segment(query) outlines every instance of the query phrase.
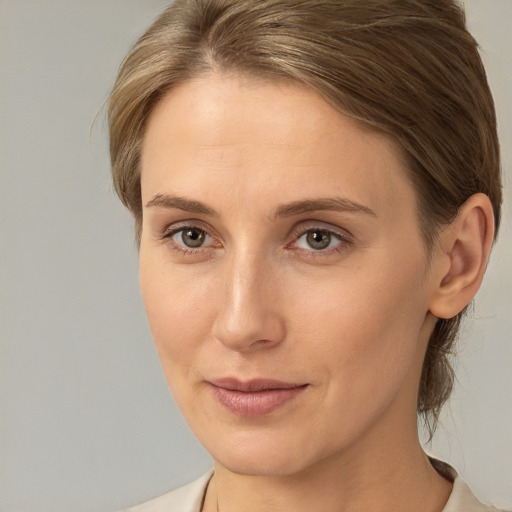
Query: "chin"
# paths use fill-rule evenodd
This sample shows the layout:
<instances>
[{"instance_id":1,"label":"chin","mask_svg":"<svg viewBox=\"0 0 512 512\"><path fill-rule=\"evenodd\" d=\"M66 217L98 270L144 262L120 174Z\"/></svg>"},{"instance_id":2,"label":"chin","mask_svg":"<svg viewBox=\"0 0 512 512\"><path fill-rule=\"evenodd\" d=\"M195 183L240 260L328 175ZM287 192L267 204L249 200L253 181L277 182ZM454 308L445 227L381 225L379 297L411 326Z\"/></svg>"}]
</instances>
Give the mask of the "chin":
<instances>
[{"instance_id":1,"label":"chin","mask_svg":"<svg viewBox=\"0 0 512 512\"><path fill-rule=\"evenodd\" d=\"M264 458L260 455L253 457L249 454L223 454L221 460L214 459L216 462L232 473L245 476L258 476L262 477L269 476L286 476L296 474L301 472L309 466L305 461L297 459L297 454L281 457L274 454L269 454Z\"/></svg>"},{"instance_id":2,"label":"chin","mask_svg":"<svg viewBox=\"0 0 512 512\"><path fill-rule=\"evenodd\" d=\"M307 443L290 435L286 436L274 436L256 435L252 434L227 436L223 442L205 443L206 448L212 456L216 463L233 473L246 476L283 476L297 474L312 466L324 457L319 453L309 453L305 450Z\"/></svg>"}]
</instances>

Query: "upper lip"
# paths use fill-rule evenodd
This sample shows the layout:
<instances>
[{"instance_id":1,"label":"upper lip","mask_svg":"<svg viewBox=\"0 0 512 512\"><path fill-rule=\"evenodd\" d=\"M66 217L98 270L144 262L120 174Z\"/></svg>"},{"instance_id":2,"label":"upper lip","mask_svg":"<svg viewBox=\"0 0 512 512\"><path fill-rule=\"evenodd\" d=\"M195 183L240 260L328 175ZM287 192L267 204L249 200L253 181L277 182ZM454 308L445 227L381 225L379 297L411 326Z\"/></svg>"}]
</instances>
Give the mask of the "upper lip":
<instances>
[{"instance_id":1,"label":"upper lip","mask_svg":"<svg viewBox=\"0 0 512 512\"><path fill-rule=\"evenodd\" d=\"M209 383L215 386L229 390L245 392L256 392L265 390L280 389L288 389L300 387L307 385L303 383L287 382L271 379L260 378L243 381L236 378L227 377L216 379L208 380Z\"/></svg>"}]
</instances>

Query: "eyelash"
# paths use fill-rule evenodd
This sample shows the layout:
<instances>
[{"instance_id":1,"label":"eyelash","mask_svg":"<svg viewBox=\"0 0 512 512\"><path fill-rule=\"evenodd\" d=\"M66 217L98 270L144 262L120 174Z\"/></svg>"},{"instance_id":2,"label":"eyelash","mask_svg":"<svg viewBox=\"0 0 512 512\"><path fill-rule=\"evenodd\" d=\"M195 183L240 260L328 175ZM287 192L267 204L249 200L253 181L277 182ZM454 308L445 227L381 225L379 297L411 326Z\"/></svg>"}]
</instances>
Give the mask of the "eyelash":
<instances>
[{"instance_id":1,"label":"eyelash","mask_svg":"<svg viewBox=\"0 0 512 512\"><path fill-rule=\"evenodd\" d=\"M303 256L310 257L325 257L331 254L343 252L349 248L353 243L352 235L346 231L316 224L305 227L294 228L291 234L293 240L285 246L286 248L301 252ZM211 248L211 246L193 248L173 242L172 238L176 235L187 230L198 230L215 240L215 236L204 226L199 224L186 223L188 224L175 225L168 227L161 236L161 240L168 242L172 250L183 255L196 255ZM314 231L323 232L328 234L339 242L334 247L322 249L304 249L291 246L298 242L306 234Z\"/></svg>"}]
</instances>

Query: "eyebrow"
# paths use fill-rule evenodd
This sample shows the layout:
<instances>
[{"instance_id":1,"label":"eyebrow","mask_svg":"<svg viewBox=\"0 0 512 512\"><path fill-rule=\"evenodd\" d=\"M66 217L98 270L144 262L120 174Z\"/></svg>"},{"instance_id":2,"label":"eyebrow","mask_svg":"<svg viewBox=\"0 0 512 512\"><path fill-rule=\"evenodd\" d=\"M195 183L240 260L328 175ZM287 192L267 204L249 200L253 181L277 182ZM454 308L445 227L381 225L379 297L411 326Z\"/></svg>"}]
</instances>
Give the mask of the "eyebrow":
<instances>
[{"instance_id":1,"label":"eyebrow","mask_svg":"<svg viewBox=\"0 0 512 512\"><path fill-rule=\"evenodd\" d=\"M314 211L328 210L333 211L362 213L377 217L376 213L368 207L342 197L333 197L331 198L324 198L301 200L278 206L274 214L273 218L293 216ZM219 217L219 214L213 209L202 202L178 196L165 194L157 194L145 205L146 208L155 207L161 207L171 209L178 209L187 212L215 217Z\"/></svg>"},{"instance_id":2,"label":"eyebrow","mask_svg":"<svg viewBox=\"0 0 512 512\"><path fill-rule=\"evenodd\" d=\"M341 197L333 197L331 198L325 198L302 200L283 205L278 207L275 213L275 217L286 217L314 211L325 210L344 212L364 213L372 216L377 217L376 213L368 207Z\"/></svg>"},{"instance_id":3,"label":"eyebrow","mask_svg":"<svg viewBox=\"0 0 512 512\"><path fill-rule=\"evenodd\" d=\"M171 209L177 209L188 212L197 214L201 214L215 217L219 216L217 212L202 202L172 195L162 194L156 194L145 206L148 208L156 206Z\"/></svg>"}]
</instances>

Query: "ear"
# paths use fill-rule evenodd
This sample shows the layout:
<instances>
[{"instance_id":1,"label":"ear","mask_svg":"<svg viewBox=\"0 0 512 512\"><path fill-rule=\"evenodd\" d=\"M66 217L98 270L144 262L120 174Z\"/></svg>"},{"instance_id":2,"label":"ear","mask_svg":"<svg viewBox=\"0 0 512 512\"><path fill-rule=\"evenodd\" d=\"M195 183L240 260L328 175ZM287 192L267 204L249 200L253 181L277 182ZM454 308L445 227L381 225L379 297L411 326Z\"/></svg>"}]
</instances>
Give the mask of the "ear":
<instances>
[{"instance_id":1,"label":"ear","mask_svg":"<svg viewBox=\"0 0 512 512\"><path fill-rule=\"evenodd\" d=\"M456 218L440 234L435 262L437 267L435 289L431 297L430 311L435 317L447 319L455 316L471 302L481 285L494 238L494 217L492 205L489 199L486 195L479 193L472 196L462 205Z\"/></svg>"}]
</instances>

